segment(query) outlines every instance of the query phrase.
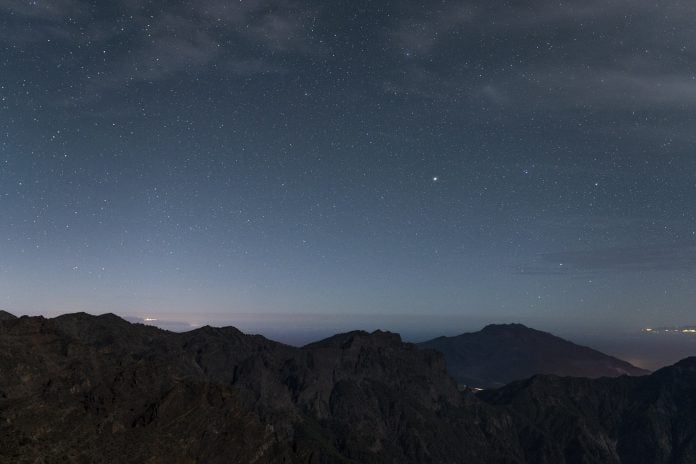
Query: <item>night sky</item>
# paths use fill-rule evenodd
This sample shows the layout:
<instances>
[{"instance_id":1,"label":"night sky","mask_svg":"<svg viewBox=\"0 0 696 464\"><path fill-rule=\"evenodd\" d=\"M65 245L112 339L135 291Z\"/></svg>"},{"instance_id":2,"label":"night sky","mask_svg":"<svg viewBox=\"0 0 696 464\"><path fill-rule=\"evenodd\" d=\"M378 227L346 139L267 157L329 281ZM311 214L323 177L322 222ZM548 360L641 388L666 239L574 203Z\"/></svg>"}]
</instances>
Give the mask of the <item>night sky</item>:
<instances>
[{"instance_id":1,"label":"night sky","mask_svg":"<svg viewBox=\"0 0 696 464\"><path fill-rule=\"evenodd\" d=\"M75 311L172 318L200 323L243 315L263 321L268 313L319 319L339 316L360 326L362 316L379 316L382 325L428 320L526 321L541 327L630 327L695 323L696 284L696 3L678 0L464 1L174 1L0 0L0 307L16 314L56 314Z\"/></svg>"}]
</instances>

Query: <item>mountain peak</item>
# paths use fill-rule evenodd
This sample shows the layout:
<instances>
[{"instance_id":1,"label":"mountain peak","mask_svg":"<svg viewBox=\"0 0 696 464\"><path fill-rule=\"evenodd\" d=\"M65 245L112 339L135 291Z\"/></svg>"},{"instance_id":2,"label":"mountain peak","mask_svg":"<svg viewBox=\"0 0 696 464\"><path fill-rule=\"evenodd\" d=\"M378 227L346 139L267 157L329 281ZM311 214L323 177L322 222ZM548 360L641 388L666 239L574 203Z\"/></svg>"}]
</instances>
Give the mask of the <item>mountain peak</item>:
<instances>
[{"instance_id":1,"label":"mountain peak","mask_svg":"<svg viewBox=\"0 0 696 464\"><path fill-rule=\"evenodd\" d=\"M107 313L99 315L94 315L84 312L77 312L61 315L56 317L52 320L59 325L64 326L93 326L107 327L111 326L118 327L134 326L130 322L112 313Z\"/></svg>"},{"instance_id":2,"label":"mountain peak","mask_svg":"<svg viewBox=\"0 0 696 464\"><path fill-rule=\"evenodd\" d=\"M508 323L506 324L490 324L485 326L480 332L539 332L536 330L528 327L520 323Z\"/></svg>"},{"instance_id":3,"label":"mountain peak","mask_svg":"<svg viewBox=\"0 0 696 464\"><path fill-rule=\"evenodd\" d=\"M1 310L0 311L0 321L9 320L13 320L18 318L14 315L8 312Z\"/></svg>"},{"instance_id":4,"label":"mountain peak","mask_svg":"<svg viewBox=\"0 0 696 464\"><path fill-rule=\"evenodd\" d=\"M81 321L94 320L110 321L108 320L128 322L122 318L112 313L106 313L98 315L94 315L83 311L78 312L70 313L63 314L59 316L55 317L55 320L70 320L74 321L79 320Z\"/></svg>"},{"instance_id":5,"label":"mountain peak","mask_svg":"<svg viewBox=\"0 0 696 464\"><path fill-rule=\"evenodd\" d=\"M357 330L338 334L317 342L306 345L305 348L324 347L336 347L347 348L353 346L399 346L403 343L400 334L387 331L376 330L371 333L363 330Z\"/></svg>"},{"instance_id":6,"label":"mountain peak","mask_svg":"<svg viewBox=\"0 0 696 464\"><path fill-rule=\"evenodd\" d=\"M218 327L207 325L202 326L183 333L191 336L220 337L226 338L233 337L256 337L252 335L247 335L235 327L231 326Z\"/></svg>"},{"instance_id":7,"label":"mountain peak","mask_svg":"<svg viewBox=\"0 0 696 464\"><path fill-rule=\"evenodd\" d=\"M488 325L478 332L466 333L453 337L442 337L422 343L421 347L433 349L444 353L449 373L460 383L480 387L497 387L515 380L527 378L537 374L553 374L561 376L588 377L614 377L626 374L631 375L643 375L649 373L626 362L587 347L581 346L546 332L527 327L522 323Z\"/></svg>"},{"instance_id":8,"label":"mountain peak","mask_svg":"<svg viewBox=\"0 0 696 464\"><path fill-rule=\"evenodd\" d=\"M674 365L662 368L657 372L666 371L672 371L677 370L688 371L692 371L696 372L696 356L692 356L683 359L674 364Z\"/></svg>"}]
</instances>

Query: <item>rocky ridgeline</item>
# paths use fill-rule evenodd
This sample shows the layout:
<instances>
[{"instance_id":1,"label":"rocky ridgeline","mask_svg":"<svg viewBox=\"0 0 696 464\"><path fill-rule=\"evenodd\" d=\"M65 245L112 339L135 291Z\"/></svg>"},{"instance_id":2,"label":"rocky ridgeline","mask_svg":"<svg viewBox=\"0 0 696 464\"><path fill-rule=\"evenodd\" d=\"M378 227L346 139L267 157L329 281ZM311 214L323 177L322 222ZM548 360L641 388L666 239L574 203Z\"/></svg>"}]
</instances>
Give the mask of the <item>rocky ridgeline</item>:
<instances>
[{"instance_id":1,"label":"rocky ridgeline","mask_svg":"<svg viewBox=\"0 0 696 464\"><path fill-rule=\"evenodd\" d=\"M173 333L125 321L113 315L72 314L53 319L0 316L0 462L225 463L562 463L580 462L695 463L696 359L689 359L649 376L594 380L540 376L476 395L468 391L460 392L446 371L442 354L400 341L399 335L383 332L341 334L298 349L229 328L204 327L187 333Z\"/></svg>"}]
</instances>

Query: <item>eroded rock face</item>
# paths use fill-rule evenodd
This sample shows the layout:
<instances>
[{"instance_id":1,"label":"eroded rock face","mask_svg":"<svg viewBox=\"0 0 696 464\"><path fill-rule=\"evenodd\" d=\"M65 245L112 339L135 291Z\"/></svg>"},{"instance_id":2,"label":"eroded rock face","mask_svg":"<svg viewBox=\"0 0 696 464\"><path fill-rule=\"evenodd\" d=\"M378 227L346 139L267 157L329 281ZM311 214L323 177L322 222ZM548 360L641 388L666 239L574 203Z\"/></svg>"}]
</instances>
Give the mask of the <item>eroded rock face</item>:
<instances>
[{"instance_id":1,"label":"eroded rock face","mask_svg":"<svg viewBox=\"0 0 696 464\"><path fill-rule=\"evenodd\" d=\"M203 328L179 335L151 327L130 324L112 315L71 314L53 319L23 317L0 322L0 441L0 456L4 462L34 462L50 456L69 462L425 462L473 459L486 448L485 435L464 407L465 400L447 374L440 354L402 343L398 335L381 332L344 334L304 348L294 348L259 337L245 335L233 328ZM471 445L462 446L461 439L471 434ZM479 404L470 394L467 401Z\"/></svg>"},{"instance_id":2,"label":"eroded rock face","mask_svg":"<svg viewBox=\"0 0 696 464\"><path fill-rule=\"evenodd\" d=\"M418 345L444 353L449 373L460 383L476 387L495 388L516 380L520 380L539 374L595 378L604 377L617 377L623 375L647 375L649 372L634 366L629 363L584 346L578 345L545 332L532 329L520 324L500 324L487 326L479 332L466 333L453 337L440 337Z\"/></svg>"},{"instance_id":3,"label":"eroded rock face","mask_svg":"<svg viewBox=\"0 0 696 464\"><path fill-rule=\"evenodd\" d=\"M512 418L530 462L569 462L638 463L696 463L696 357L692 357L645 377L604 378L595 380L549 376L536 376L530 379L513 383L500 389L482 392L479 397L492 405L503 406Z\"/></svg>"},{"instance_id":4,"label":"eroded rock face","mask_svg":"<svg viewBox=\"0 0 696 464\"><path fill-rule=\"evenodd\" d=\"M113 315L72 314L55 318L5 318L0 323L0 462L225 463L557 463L595 462L694 463L695 360L688 360L647 377L589 380L539 376L479 395L458 391L439 353L402 342L397 334L354 332L343 334L297 349L230 328L204 328L179 334L127 322Z\"/></svg>"}]
</instances>

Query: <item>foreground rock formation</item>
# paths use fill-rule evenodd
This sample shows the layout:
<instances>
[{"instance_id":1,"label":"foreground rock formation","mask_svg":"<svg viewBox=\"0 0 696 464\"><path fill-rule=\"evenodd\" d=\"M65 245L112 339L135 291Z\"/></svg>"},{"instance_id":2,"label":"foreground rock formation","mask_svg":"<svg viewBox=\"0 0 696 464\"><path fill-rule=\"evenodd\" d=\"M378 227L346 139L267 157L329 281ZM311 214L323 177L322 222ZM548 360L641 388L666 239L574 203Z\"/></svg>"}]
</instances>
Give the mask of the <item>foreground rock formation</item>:
<instances>
[{"instance_id":1,"label":"foreground rock formation","mask_svg":"<svg viewBox=\"0 0 696 464\"><path fill-rule=\"evenodd\" d=\"M442 354L403 343L396 334L354 332L340 335L297 349L229 328L204 328L179 334L130 323L112 315L71 314L53 319L0 317L0 462L225 463L621 463L696 463L696 357L648 376L593 380L539 376L477 395L459 391L446 371Z\"/></svg>"}]
</instances>

